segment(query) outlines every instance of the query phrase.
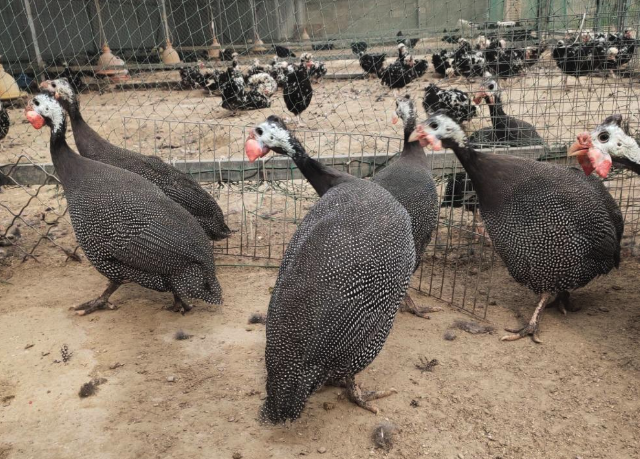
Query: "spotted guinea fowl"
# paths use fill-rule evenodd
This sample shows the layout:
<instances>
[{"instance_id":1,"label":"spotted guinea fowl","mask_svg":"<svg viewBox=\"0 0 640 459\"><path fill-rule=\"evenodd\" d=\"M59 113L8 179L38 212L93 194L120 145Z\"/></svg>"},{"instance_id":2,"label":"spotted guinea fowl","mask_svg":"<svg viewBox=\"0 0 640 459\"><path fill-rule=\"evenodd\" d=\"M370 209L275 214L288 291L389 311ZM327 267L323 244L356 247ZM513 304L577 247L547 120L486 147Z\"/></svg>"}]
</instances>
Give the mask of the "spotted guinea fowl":
<instances>
[{"instance_id":1,"label":"spotted guinea fowl","mask_svg":"<svg viewBox=\"0 0 640 459\"><path fill-rule=\"evenodd\" d=\"M10 119L8 113L0 100L0 140L3 140L7 135L9 131L10 125Z\"/></svg>"},{"instance_id":2,"label":"spotted guinea fowl","mask_svg":"<svg viewBox=\"0 0 640 459\"><path fill-rule=\"evenodd\" d=\"M252 131L245 147L250 161L267 154L269 150L289 156L321 197L319 201L310 209L291 239L283 259L269 305L266 324L266 338L267 396L261 413L271 422L277 423L298 418L311 394L327 382L336 383L345 379L349 399L365 409L377 412L370 400L389 395L394 391L364 392L356 385L354 377L371 363L382 348L391 328L400 302L405 294L415 261L410 219L405 209L385 190L375 183L357 178L326 166L308 156L304 148L279 118L272 116Z\"/></svg>"},{"instance_id":3,"label":"spotted guinea fowl","mask_svg":"<svg viewBox=\"0 0 640 459\"><path fill-rule=\"evenodd\" d=\"M586 174L590 175L594 171L603 178L607 177L612 165L635 172L640 175L640 147L635 139L626 133L621 115L617 114L608 117L591 132L585 132L579 135L576 142L570 147L569 156L576 156Z\"/></svg>"},{"instance_id":4,"label":"spotted guinea fowl","mask_svg":"<svg viewBox=\"0 0 640 459\"><path fill-rule=\"evenodd\" d=\"M26 118L37 130L47 124L51 131L50 151L55 169L64 189L73 228L79 244L94 267L109 280L109 285L102 295L75 308L81 315L105 308L113 308L109 303L109 298L123 283L132 282L156 291L172 291L174 298L173 310L185 312L191 309L188 298L198 298L210 303L222 304L222 290L216 278L213 254L207 235L197 221L189 212L166 196L157 186L135 173L81 156L72 151L65 140L66 120L62 106L49 94L38 94L26 107Z\"/></svg>"},{"instance_id":5,"label":"spotted guinea fowl","mask_svg":"<svg viewBox=\"0 0 640 459\"><path fill-rule=\"evenodd\" d=\"M473 146L492 145L512 146L543 145L544 141L531 124L506 114L503 108L500 89L496 79L492 78L488 78L483 83L480 91L475 94L474 101L477 104L484 100L489 107L492 126L478 130L471 135L469 141Z\"/></svg>"},{"instance_id":6,"label":"spotted guinea fowl","mask_svg":"<svg viewBox=\"0 0 640 459\"><path fill-rule=\"evenodd\" d=\"M563 311L570 308L569 291L582 287L598 276L606 274L619 265L623 220L620 210L599 179L587 176L577 168L572 168L505 155L496 155L477 151L470 147L460 126L441 111L433 115L411 135L411 140L418 139L436 149L447 148L452 149L471 179L479 201L482 218L497 252L503 260L514 279L540 296L540 301L528 325L505 336L502 340L516 340L531 334L535 342L540 342L538 332L540 316L554 293L558 295L555 302Z\"/></svg>"},{"instance_id":7,"label":"spotted guinea fowl","mask_svg":"<svg viewBox=\"0 0 640 459\"><path fill-rule=\"evenodd\" d=\"M442 89L432 83L426 86L422 104L424 109L427 114L433 113L442 109L446 110L449 114L456 122L460 123L468 121L475 117L477 113L476 107L472 103L471 99L466 92L456 89Z\"/></svg>"},{"instance_id":8,"label":"spotted guinea fowl","mask_svg":"<svg viewBox=\"0 0 640 459\"><path fill-rule=\"evenodd\" d=\"M430 240L437 223L438 215L438 195L427 157L419 142L409 142L408 138L415 128L417 112L409 94L396 100L396 115L393 120L395 125L399 118L403 120L404 126L404 144L402 152L396 160L374 176L373 181L387 190L407 211L410 217L416 256L414 271L418 268L425 250ZM428 310L417 307L408 294L405 298L405 310L421 317L428 318L427 313L436 310L432 308Z\"/></svg>"},{"instance_id":9,"label":"spotted guinea fowl","mask_svg":"<svg viewBox=\"0 0 640 459\"><path fill-rule=\"evenodd\" d=\"M298 126L304 126L300 115L309 107L313 96L313 90L309 74L309 70L313 65L311 58L307 58L307 52L302 57L300 65L288 67L283 89L283 95L286 107L292 113L298 117Z\"/></svg>"},{"instance_id":10,"label":"spotted guinea fowl","mask_svg":"<svg viewBox=\"0 0 640 459\"><path fill-rule=\"evenodd\" d=\"M223 213L220 207L211 195L204 190L191 176L184 173L155 156L147 156L113 145L104 139L86 123L81 113L78 99L66 80L44 81L41 85L42 90L54 96L69 114L76 145L80 154L90 159L131 171L145 178L157 186L170 198L183 207L196 218L207 234L213 240L219 240L229 237L231 232L225 223Z\"/></svg>"}]
</instances>

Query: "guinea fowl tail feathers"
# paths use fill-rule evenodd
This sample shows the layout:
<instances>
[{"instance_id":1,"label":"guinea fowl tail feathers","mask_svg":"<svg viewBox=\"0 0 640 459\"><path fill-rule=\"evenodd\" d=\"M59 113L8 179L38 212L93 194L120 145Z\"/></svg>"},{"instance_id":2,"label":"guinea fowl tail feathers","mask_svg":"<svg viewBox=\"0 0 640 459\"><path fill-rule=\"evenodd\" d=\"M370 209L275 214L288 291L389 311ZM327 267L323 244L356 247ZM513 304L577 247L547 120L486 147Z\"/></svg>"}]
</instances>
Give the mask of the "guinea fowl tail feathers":
<instances>
[{"instance_id":1,"label":"guinea fowl tail feathers","mask_svg":"<svg viewBox=\"0 0 640 459\"><path fill-rule=\"evenodd\" d=\"M318 367L310 367L300 368L300 364L294 366L290 364L284 371L268 375L266 387L267 391L267 397L261 409L260 416L262 420L275 424L296 420L301 414L309 396L325 382L326 378L322 369Z\"/></svg>"}]
</instances>

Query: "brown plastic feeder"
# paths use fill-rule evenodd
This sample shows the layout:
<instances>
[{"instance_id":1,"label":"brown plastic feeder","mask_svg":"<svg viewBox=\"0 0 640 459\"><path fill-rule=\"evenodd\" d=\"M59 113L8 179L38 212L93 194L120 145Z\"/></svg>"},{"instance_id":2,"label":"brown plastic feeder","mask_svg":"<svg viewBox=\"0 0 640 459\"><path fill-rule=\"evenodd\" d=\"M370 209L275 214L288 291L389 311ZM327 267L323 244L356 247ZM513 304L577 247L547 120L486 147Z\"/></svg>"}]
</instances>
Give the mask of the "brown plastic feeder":
<instances>
[{"instance_id":1,"label":"brown plastic feeder","mask_svg":"<svg viewBox=\"0 0 640 459\"><path fill-rule=\"evenodd\" d=\"M18 98L22 95L17 84L14 78L10 74L6 73L1 63L0 64L0 100L10 100Z\"/></svg>"},{"instance_id":2,"label":"brown plastic feeder","mask_svg":"<svg viewBox=\"0 0 640 459\"><path fill-rule=\"evenodd\" d=\"M96 74L109 77L112 82L117 82L129 79L128 70L124 68L125 62L113 54L107 44L105 44L102 49L102 53L98 61ZM123 67L121 68L113 68L115 67Z\"/></svg>"}]
</instances>

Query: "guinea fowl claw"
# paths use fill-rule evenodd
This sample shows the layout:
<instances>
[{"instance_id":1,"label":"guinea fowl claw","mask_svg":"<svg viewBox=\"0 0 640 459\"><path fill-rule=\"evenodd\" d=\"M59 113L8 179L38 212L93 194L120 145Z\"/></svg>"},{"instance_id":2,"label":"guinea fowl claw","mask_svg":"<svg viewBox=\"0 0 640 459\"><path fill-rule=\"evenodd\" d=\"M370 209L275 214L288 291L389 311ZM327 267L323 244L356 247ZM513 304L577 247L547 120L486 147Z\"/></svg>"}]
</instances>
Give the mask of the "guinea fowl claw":
<instances>
[{"instance_id":1,"label":"guinea fowl claw","mask_svg":"<svg viewBox=\"0 0 640 459\"><path fill-rule=\"evenodd\" d=\"M538 328L537 324L529 324L521 329L505 328L505 330L511 334L501 337L500 341L514 341L518 340L527 336L531 336L533 341L538 344L542 344L542 340L540 340L538 333Z\"/></svg>"},{"instance_id":2,"label":"guinea fowl claw","mask_svg":"<svg viewBox=\"0 0 640 459\"><path fill-rule=\"evenodd\" d=\"M363 408L377 415L379 413L379 409L374 405L370 403L370 401L390 396L397 393L397 390L393 389L382 391L364 391L357 385L352 377L347 377L346 380L347 396L350 401Z\"/></svg>"},{"instance_id":3,"label":"guinea fowl claw","mask_svg":"<svg viewBox=\"0 0 640 459\"><path fill-rule=\"evenodd\" d=\"M82 316L87 315L100 309L116 310L118 307L100 298L93 300L89 301L82 304L73 308L76 312L77 315Z\"/></svg>"},{"instance_id":4,"label":"guinea fowl claw","mask_svg":"<svg viewBox=\"0 0 640 459\"><path fill-rule=\"evenodd\" d=\"M408 293L407 293L405 297L402 302L400 309L403 312L407 312L415 315L422 318L426 319L430 319L429 313L442 311L442 308L438 307L427 307L421 308L417 306Z\"/></svg>"}]
</instances>

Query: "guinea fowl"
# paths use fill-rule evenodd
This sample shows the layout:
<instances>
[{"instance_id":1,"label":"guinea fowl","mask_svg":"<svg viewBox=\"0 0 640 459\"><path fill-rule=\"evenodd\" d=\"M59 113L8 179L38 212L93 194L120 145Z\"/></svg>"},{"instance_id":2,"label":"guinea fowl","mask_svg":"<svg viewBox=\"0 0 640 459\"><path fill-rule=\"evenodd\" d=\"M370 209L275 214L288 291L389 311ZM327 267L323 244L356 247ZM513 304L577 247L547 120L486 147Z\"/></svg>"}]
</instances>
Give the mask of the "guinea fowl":
<instances>
[{"instance_id":1,"label":"guinea fowl","mask_svg":"<svg viewBox=\"0 0 640 459\"><path fill-rule=\"evenodd\" d=\"M422 105L427 114L433 113L442 109L446 110L449 114L456 122L460 123L468 121L475 117L477 113L476 107L472 103L471 99L466 92L456 89L445 90L440 88L434 84L429 84L425 89Z\"/></svg>"},{"instance_id":2,"label":"guinea fowl","mask_svg":"<svg viewBox=\"0 0 640 459\"><path fill-rule=\"evenodd\" d=\"M282 261L267 313L265 362L267 368L266 399L262 409L263 416L274 424L299 418L308 398L325 383L335 384L345 380L349 399L361 407L376 413L378 409L368 401L390 395L396 391L364 392L356 385L354 377L373 361L382 348L391 328L400 302L405 294L415 262L414 242L411 236L411 223L406 211L388 192L375 183L357 178L326 166L308 156L304 148L278 117L271 116L252 131L246 145L246 153L251 161L265 155L270 151L290 157L320 196L319 201L309 210L290 241Z\"/></svg>"},{"instance_id":3,"label":"guinea fowl","mask_svg":"<svg viewBox=\"0 0 640 459\"><path fill-rule=\"evenodd\" d=\"M424 252L430 240L438 219L438 195L427 157L419 142L409 142L408 138L415 128L416 124L416 110L409 94L396 100L396 114L393 119L393 124L397 123L399 117L404 122L404 145L402 151L397 159L374 176L373 181L387 190L407 211L411 220L412 234L415 247L416 259L414 271L419 267ZM428 318L427 313L440 309L422 309L417 307L408 294L405 298L405 310L420 317Z\"/></svg>"},{"instance_id":4,"label":"guinea fowl","mask_svg":"<svg viewBox=\"0 0 640 459\"><path fill-rule=\"evenodd\" d=\"M0 140L3 140L7 135L9 131L10 123L10 119L8 113L0 100Z\"/></svg>"},{"instance_id":5,"label":"guinea fowl","mask_svg":"<svg viewBox=\"0 0 640 459\"><path fill-rule=\"evenodd\" d=\"M212 250L206 234L193 216L182 207L167 197L157 186L135 173L78 155L66 143L66 120L62 106L49 94L39 94L26 107L26 118L37 130L47 124L51 131L50 151L55 169L64 189L73 228L79 244L94 267L109 280L109 285L102 295L75 308L81 316L99 309L114 307L109 304L109 298L123 283L132 282L156 291L172 291L174 298L173 310L185 312L193 307L186 301L190 298L201 299L209 303L222 304L222 291L215 275L215 265Z\"/></svg>"},{"instance_id":6,"label":"guinea fowl","mask_svg":"<svg viewBox=\"0 0 640 459\"><path fill-rule=\"evenodd\" d=\"M213 197L202 188L195 179L163 161L155 156L147 156L113 145L104 139L86 123L81 113L78 98L66 80L45 81L41 85L41 89L55 97L69 114L76 145L81 155L90 159L131 171L143 177L157 186L171 199L186 209L200 224L210 238L215 241L229 237L232 233L225 223L223 212Z\"/></svg>"},{"instance_id":7,"label":"guinea fowl","mask_svg":"<svg viewBox=\"0 0 640 459\"><path fill-rule=\"evenodd\" d=\"M540 342L538 332L540 316L553 294L557 294L555 302L563 312L571 307L568 291L583 287L597 276L606 274L620 263L620 242L623 230L623 217L615 201L598 178L587 176L578 169L505 155L497 155L479 152L470 147L460 126L445 114L441 112L434 114L410 136L410 140L418 140L436 149L451 148L471 179L479 201L482 218L496 250L513 278L541 297L529 324L518 330L509 330L512 334L504 336L503 340L517 340L530 334L535 342Z\"/></svg>"},{"instance_id":8,"label":"guinea fowl","mask_svg":"<svg viewBox=\"0 0 640 459\"><path fill-rule=\"evenodd\" d=\"M586 132L579 135L576 142L569 148L569 156L576 156L586 174L590 175L594 171L603 178L607 177L612 165L630 170L640 175L640 147L635 139L626 133L622 123L622 116L617 114L608 117L590 133Z\"/></svg>"},{"instance_id":9,"label":"guinea fowl","mask_svg":"<svg viewBox=\"0 0 640 459\"><path fill-rule=\"evenodd\" d=\"M313 96L313 90L309 75L309 70L313 65L313 61L309 58L308 60L305 52L302 58L301 64L297 66L289 66L287 69L286 79L284 84L283 93L284 100L287 108L290 112L297 116L298 120L298 126L304 126L300 115L309 107Z\"/></svg>"},{"instance_id":10,"label":"guinea fowl","mask_svg":"<svg viewBox=\"0 0 640 459\"><path fill-rule=\"evenodd\" d=\"M496 79L488 78L483 83L480 91L475 94L474 101L478 105L483 99L489 107L492 126L488 128L484 128L477 131L472 134L469 140L471 145L475 146L492 145L510 146L515 147L533 145L543 145L544 141L538 133L533 125L506 114L504 111L501 99L501 93Z\"/></svg>"}]
</instances>

